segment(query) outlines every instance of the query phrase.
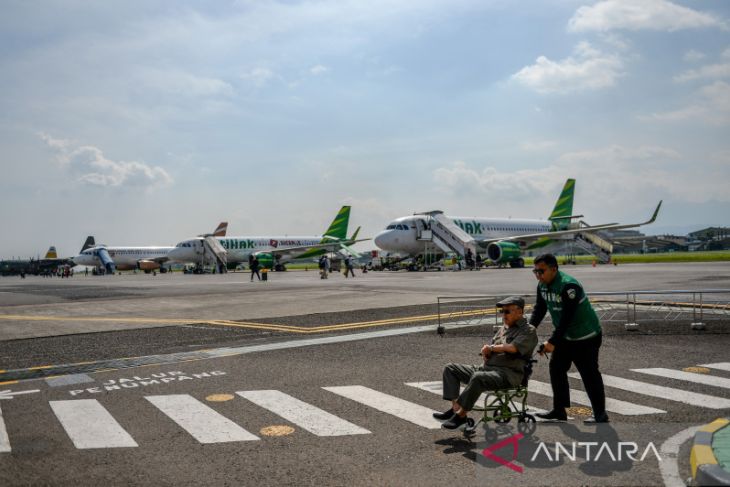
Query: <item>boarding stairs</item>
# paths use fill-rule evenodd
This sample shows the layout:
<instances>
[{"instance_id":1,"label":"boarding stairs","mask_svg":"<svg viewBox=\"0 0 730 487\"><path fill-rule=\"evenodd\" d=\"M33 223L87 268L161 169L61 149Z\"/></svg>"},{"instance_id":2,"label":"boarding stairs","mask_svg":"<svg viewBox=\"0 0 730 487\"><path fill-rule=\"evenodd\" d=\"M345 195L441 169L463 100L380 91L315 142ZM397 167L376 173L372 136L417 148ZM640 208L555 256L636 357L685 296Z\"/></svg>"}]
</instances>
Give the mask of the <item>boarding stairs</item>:
<instances>
[{"instance_id":1,"label":"boarding stairs","mask_svg":"<svg viewBox=\"0 0 730 487\"><path fill-rule=\"evenodd\" d=\"M204 255L212 261L221 272L225 272L227 268L227 252L217 239L215 236L205 236L203 240Z\"/></svg>"},{"instance_id":2,"label":"boarding stairs","mask_svg":"<svg viewBox=\"0 0 730 487\"><path fill-rule=\"evenodd\" d=\"M467 250L471 250L472 255L476 255L476 243L475 239L463 230L440 211L428 212L429 220L429 228L420 230L418 235L418 239L424 241L430 241L445 253L453 252L462 257L466 256Z\"/></svg>"},{"instance_id":3,"label":"boarding stairs","mask_svg":"<svg viewBox=\"0 0 730 487\"><path fill-rule=\"evenodd\" d=\"M579 233L575 235L574 242L576 246L597 257L600 262L605 264L611 262L611 255L613 251L613 244L607 240L594 233ZM586 226L588 225L581 221L581 225Z\"/></svg>"},{"instance_id":4,"label":"boarding stairs","mask_svg":"<svg viewBox=\"0 0 730 487\"><path fill-rule=\"evenodd\" d=\"M116 270L115 264L108 251L105 247L101 247L94 251L96 255L102 264L107 274L114 274Z\"/></svg>"}]
</instances>

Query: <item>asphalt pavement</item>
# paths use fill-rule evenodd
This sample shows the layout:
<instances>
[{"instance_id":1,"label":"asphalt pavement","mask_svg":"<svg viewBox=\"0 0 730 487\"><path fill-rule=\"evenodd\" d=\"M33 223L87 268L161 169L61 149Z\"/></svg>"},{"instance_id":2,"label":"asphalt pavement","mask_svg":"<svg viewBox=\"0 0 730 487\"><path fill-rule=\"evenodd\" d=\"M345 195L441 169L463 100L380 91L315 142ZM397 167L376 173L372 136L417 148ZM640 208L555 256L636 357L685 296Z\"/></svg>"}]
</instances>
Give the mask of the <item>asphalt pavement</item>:
<instances>
[{"instance_id":1,"label":"asphalt pavement","mask_svg":"<svg viewBox=\"0 0 730 487\"><path fill-rule=\"evenodd\" d=\"M0 374L14 370L52 371L32 380L6 380L0 387L0 485L213 485L334 485L441 485L454 482L475 485L660 485L670 481L660 464L677 464L680 479L689 476L689 445L682 442L674 459L671 450L672 436L730 413L730 370L727 327L719 325L688 335L686 322L677 323L677 333L607 333L601 353L601 369L606 381L611 423L597 430L581 423L590 414L579 378L570 377L574 407L568 425L490 425L469 441L459 432L444 431L429 416L447 406L439 394L442 366L449 361L477 363L476 354L491 332L491 323L471 326L450 325L444 337L435 334L434 303L437 295L531 293L535 281L526 271L492 270L472 273L370 273L347 281L341 276L322 282L303 272L272 275L272 282L251 284L243 274L223 276L117 276L101 279L0 281L4 340L0 341ZM723 287L730 275L728 264L661 267L627 266L567 269L593 290L657 289ZM539 359L527 402L533 411L551 408L547 361ZM110 370L82 369L104 360L119 360ZM78 364L53 377L53 367ZM635 447L635 459L627 459L626 450ZM542 325L538 330L543 337L550 331Z\"/></svg>"}]
</instances>

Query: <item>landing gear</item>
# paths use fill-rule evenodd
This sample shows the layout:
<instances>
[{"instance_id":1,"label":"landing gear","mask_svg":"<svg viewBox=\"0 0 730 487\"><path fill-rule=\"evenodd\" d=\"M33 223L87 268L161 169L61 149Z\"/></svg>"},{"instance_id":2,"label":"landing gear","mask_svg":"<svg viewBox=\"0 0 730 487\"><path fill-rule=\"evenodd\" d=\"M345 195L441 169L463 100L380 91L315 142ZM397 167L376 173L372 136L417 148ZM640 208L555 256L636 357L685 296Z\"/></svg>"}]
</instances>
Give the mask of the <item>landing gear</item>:
<instances>
[{"instance_id":1,"label":"landing gear","mask_svg":"<svg viewBox=\"0 0 730 487\"><path fill-rule=\"evenodd\" d=\"M283 272L287 270L284 264L277 264L274 266L274 270L277 272Z\"/></svg>"},{"instance_id":2,"label":"landing gear","mask_svg":"<svg viewBox=\"0 0 730 487\"><path fill-rule=\"evenodd\" d=\"M509 263L510 267L515 268L523 268L525 267L525 263L523 258L519 258L514 260Z\"/></svg>"}]
</instances>

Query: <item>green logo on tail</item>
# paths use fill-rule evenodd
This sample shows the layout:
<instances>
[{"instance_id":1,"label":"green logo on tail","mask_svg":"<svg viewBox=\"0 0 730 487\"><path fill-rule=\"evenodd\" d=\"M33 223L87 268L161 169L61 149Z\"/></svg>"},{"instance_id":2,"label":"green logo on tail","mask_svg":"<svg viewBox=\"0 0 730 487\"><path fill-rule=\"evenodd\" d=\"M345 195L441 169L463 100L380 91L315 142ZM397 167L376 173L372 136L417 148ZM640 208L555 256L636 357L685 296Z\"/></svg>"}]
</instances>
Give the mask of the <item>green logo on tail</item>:
<instances>
[{"instance_id":1,"label":"green logo on tail","mask_svg":"<svg viewBox=\"0 0 730 487\"><path fill-rule=\"evenodd\" d=\"M565 184L553 210L549 218L552 222L552 230L564 230L568 228L570 223L570 219L565 217L572 217L575 183L575 179L568 179Z\"/></svg>"}]
</instances>

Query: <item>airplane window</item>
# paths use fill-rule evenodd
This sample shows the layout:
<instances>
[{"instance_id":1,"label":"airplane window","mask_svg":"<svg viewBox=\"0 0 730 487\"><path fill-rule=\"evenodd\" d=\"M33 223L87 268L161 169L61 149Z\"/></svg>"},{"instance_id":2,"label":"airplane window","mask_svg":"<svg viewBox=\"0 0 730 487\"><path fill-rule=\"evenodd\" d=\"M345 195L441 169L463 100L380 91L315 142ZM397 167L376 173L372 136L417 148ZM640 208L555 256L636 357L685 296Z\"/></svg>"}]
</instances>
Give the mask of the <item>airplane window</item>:
<instances>
[{"instance_id":1,"label":"airplane window","mask_svg":"<svg viewBox=\"0 0 730 487\"><path fill-rule=\"evenodd\" d=\"M389 225L385 228L389 230L395 229L395 225Z\"/></svg>"}]
</instances>

